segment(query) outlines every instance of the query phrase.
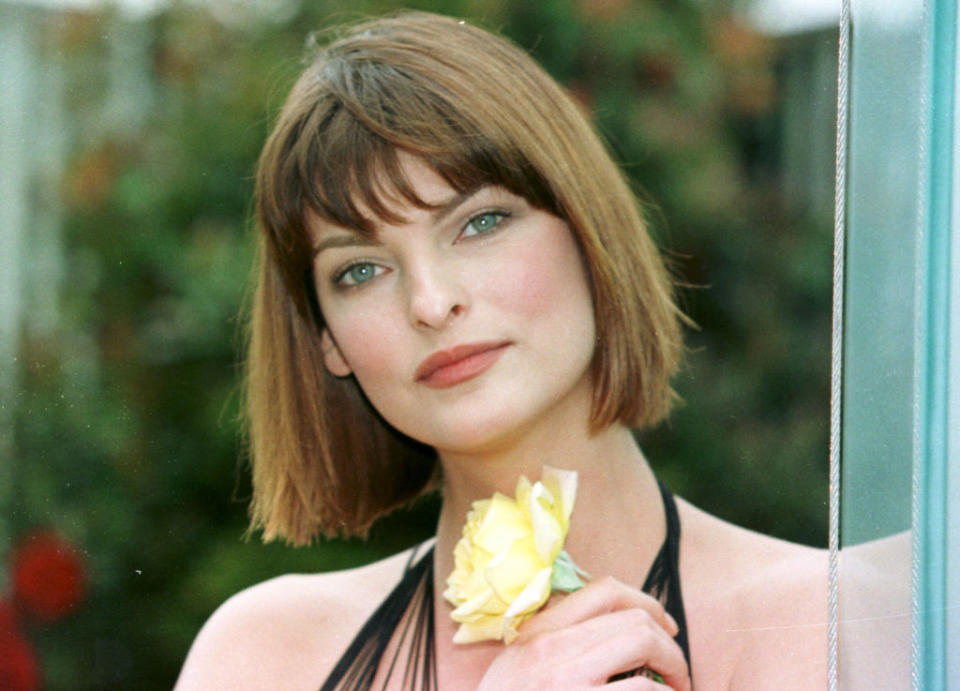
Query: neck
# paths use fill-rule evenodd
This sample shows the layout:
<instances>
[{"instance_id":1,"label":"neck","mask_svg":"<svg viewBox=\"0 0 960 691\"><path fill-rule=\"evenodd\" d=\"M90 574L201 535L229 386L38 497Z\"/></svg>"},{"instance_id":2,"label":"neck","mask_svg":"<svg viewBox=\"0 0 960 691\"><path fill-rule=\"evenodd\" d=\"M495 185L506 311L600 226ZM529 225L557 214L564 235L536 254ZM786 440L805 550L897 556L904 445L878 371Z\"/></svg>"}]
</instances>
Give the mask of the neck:
<instances>
[{"instance_id":1,"label":"neck","mask_svg":"<svg viewBox=\"0 0 960 691\"><path fill-rule=\"evenodd\" d=\"M565 548L577 564L594 578L610 575L639 588L666 535L662 503L655 478L629 430L621 425L614 425L592 435L587 429L565 431L494 453L477 457L442 455L444 475L444 503L438 526L435 560L435 574L439 589L454 566L452 554L473 501L491 496L495 490L513 496L518 477L522 474L532 481L539 479L543 464L578 472L578 493Z\"/></svg>"}]
</instances>

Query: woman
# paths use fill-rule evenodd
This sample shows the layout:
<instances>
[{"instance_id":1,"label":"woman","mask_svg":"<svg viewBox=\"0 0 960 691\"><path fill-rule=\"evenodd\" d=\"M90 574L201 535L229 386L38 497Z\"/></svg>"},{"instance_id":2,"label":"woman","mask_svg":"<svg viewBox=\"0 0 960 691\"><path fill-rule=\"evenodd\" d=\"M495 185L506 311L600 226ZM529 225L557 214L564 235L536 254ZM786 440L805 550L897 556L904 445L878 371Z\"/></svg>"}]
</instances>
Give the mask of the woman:
<instances>
[{"instance_id":1,"label":"woman","mask_svg":"<svg viewBox=\"0 0 960 691\"><path fill-rule=\"evenodd\" d=\"M823 553L752 533L725 523L662 491L629 430L661 421L674 398L669 382L680 361L682 316L674 305L671 283L623 177L573 102L527 55L501 38L448 18L416 13L361 24L323 50L295 84L258 163L257 196L263 242L249 353L248 394L254 482L253 527L302 545L318 532L362 534L376 518L432 487L441 486L443 505L434 542L360 569L339 573L283 577L249 589L226 602L203 628L184 666L179 688L350 688L533 689L607 685L622 688L671 688L819 688L826 684L826 572ZM440 587L454 568L454 550L472 503L498 491L511 495L520 475L536 480L547 466L578 472L579 488L565 549L592 578L584 589L555 599L520 626L517 640L454 644L456 624Z\"/></svg>"}]
</instances>

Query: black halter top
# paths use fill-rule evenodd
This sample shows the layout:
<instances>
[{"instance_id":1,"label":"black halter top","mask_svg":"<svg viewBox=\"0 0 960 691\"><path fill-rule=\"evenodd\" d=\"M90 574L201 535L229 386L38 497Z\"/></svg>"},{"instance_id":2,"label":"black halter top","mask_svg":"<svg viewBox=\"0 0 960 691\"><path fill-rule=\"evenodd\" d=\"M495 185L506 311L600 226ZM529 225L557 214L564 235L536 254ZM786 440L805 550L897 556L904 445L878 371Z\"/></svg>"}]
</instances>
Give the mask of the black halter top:
<instances>
[{"instance_id":1,"label":"black halter top","mask_svg":"<svg viewBox=\"0 0 960 691\"><path fill-rule=\"evenodd\" d=\"M401 625L398 644L386 670L385 683L396 674L403 674L402 688L429 691L437 691L433 609L433 547L414 565L415 551L400 582L363 626L322 686L321 691L355 691L371 689L388 645ZM653 562L643 585L643 591L657 598L678 624L679 631L675 639L682 649L689 669L690 658L686 624L678 569L679 557L680 524L675 502L669 490L660 483L667 527L665 540ZM407 660L398 659L401 650L410 650ZM628 673L615 678L633 676Z\"/></svg>"}]
</instances>

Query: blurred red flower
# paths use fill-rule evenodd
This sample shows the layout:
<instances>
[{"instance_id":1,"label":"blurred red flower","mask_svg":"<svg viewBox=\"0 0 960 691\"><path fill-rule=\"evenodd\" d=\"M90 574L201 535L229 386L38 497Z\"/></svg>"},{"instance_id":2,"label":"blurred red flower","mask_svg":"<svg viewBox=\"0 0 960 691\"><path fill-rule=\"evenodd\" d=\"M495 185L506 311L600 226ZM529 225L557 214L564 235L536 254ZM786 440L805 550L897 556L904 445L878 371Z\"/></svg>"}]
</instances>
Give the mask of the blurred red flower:
<instances>
[{"instance_id":1,"label":"blurred red flower","mask_svg":"<svg viewBox=\"0 0 960 691\"><path fill-rule=\"evenodd\" d=\"M13 605L8 599L0 599L0 636L15 633L17 629L17 619L15 610Z\"/></svg>"},{"instance_id":2,"label":"blurred red flower","mask_svg":"<svg viewBox=\"0 0 960 691\"><path fill-rule=\"evenodd\" d=\"M8 603L0 601L0 689L7 691L34 691L40 688L39 670L36 658L27 641L23 639L15 629L15 621L12 609Z\"/></svg>"},{"instance_id":3,"label":"blurred red flower","mask_svg":"<svg viewBox=\"0 0 960 691\"><path fill-rule=\"evenodd\" d=\"M84 587L83 567L77 554L73 548L53 532L42 532L26 537L15 550L12 560L13 594L16 602L23 610L40 619L48 621L58 619L72 610L82 598Z\"/></svg>"}]
</instances>

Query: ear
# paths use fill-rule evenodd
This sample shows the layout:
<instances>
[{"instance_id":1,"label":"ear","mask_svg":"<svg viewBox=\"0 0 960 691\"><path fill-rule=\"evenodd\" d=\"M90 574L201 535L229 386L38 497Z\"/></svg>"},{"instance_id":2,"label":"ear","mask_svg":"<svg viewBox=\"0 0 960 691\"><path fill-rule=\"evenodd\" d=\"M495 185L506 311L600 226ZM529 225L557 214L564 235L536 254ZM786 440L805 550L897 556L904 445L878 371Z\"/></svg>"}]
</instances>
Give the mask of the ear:
<instances>
[{"instance_id":1,"label":"ear","mask_svg":"<svg viewBox=\"0 0 960 691\"><path fill-rule=\"evenodd\" d=\"M324 363L328 371L335 376L340 377L345 377L352 373L352 369L346 361L329 331L328 327L323 327L321 334L321 348L323 355Z\"/></svg>"}]
</instances>

